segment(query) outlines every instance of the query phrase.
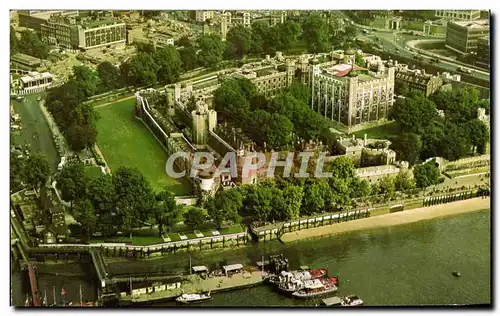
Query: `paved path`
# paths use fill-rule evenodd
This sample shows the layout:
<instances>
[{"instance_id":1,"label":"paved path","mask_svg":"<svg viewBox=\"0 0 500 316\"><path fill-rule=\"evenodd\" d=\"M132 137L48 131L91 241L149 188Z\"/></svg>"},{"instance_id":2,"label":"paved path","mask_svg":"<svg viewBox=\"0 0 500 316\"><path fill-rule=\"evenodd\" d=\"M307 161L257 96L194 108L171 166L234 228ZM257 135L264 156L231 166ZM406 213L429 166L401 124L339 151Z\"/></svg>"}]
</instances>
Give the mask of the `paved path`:
<instances>
[{"instance_id":1,"label":"paved path","mask_svg":"<svg viewBox=\"0 0 500 316\"><path fill-rule=\"evenodd\" d=\"M111 170L108 165L106 161L104 156L100 150L100 149L97 144L94 144L94 149L96 153L100 156L101 160L105 163L105 167L106 173L111 174Z\"/></svg>"},{"instance_id":2,"label":"paved path","mask_svg":"<svg viewBox=\"0 0 500 316\"><path fill-rule=\"evenodd\" d=\"M134 95L130 96L129 96L118 99L102 104L94 106L94 108L98 108L102 107L119 102L133 98L134 98Z\"/></svg>"}]
</instances>

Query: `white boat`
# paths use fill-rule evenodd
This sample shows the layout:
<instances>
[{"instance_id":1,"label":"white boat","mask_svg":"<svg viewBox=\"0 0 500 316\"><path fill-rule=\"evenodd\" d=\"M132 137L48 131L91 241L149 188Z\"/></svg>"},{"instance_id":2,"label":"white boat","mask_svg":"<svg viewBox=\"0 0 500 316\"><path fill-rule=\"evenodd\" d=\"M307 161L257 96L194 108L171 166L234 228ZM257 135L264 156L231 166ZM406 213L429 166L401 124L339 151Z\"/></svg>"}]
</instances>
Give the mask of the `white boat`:
<instances>
[{"instance_id":1,"label":"white boat","mask_svg":"<svg viewBox=\"0 0 500 316\"><path fill-rule=\"evenodd\" d=\"M206 293L200 294L194 293L196 294L187 294L185 293L176 298L176 301L183 304L194 303L202 301L209 300L212 298L210 292Z\"/></svg>"},{"instance_id":2,"label":"white boat","mask_svg":"<svg viewBox=\"0 0 500 316\"><path fill-rule=\"evenodd\" d=\"M341 303L341 306L360 306L364 304L363 300L362 300L356 295L349 295L344 298Z\"/></svg>"}]
</instances>

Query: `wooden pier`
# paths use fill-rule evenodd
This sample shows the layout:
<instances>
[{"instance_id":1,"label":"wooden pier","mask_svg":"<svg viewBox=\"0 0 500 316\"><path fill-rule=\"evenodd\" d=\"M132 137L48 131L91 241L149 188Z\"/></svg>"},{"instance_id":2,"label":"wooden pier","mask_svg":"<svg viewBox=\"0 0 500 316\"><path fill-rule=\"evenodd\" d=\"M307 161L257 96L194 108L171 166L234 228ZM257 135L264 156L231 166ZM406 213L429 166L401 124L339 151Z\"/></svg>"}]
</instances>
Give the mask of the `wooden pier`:
<instances>
[{"instance_id":1,"label":"wooden pier","mask_svg":"<svg viewBox=\"0 0 500 316\"><path fill-rule=\"evenodd\" d=\"M333 297L326 298L322 300L323 304L327 306L331 306L340 305L342 301L340 297L335 296Z\"/></svg>"}]
</instances>

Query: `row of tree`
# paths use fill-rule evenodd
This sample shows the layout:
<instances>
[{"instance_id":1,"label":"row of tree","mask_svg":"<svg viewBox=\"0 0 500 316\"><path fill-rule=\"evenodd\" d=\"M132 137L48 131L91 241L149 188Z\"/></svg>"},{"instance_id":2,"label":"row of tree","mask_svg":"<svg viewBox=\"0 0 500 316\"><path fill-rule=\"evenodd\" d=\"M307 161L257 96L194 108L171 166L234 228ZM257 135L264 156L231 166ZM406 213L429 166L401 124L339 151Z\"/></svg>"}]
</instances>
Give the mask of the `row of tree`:
<instances>
[{"instance_id":1,"label":"row of tree","mask_svg":"<svg viewBox=\"0 0 500 316\"><path fill-rule=\"evenodd\" d=\"M16 35L14 28L11 25L10 30L10 54L13 55L17 53L21 53L40 58L41 59L46 59L49 54L49 47L47 43L43 42L35 32L30 30L22 30L20 40Z\"/></svg>"},{"instance_id":2,"label":"row of tree","mask_svg":"<svg viewBox=\"0 0 500 316\"><path fill-rule=\"evenodd\" d=\"M82 103L98 92L101 81L97 72L86 66L74 66L73 73L69 80L64 84L51 90L48 95L46 102L47 106L59 128L64 135L71 149L79 151L92 146L95 144L97 137L96 123L99 118L98 114L91 105Z\"/></svg>"},{"instance_id":3,"label":"row of tree","mask_svg":"<svg viewBox=\"0 0 500 316\"><path fill-rule=\"evenodd\" d=\"M484 154L486 150L486 146L489 141L489 133L487 125L477 118L478 108L483 107L489 108L489 100L480 100L478 91L474 88L466 88L460 90L440 91L429 98L418 92L411 92L403 99L398 99L391 114L398 124L401 134L393 141L393 147L400 158L413 164L431 157L443 157L449 160L455 160L476 153ZM444 115L440 115L437 110L441 110Z\"/></svg>"},{"instance_id":4,"label":"row of tree","mask_svg":"<svg viewBox=\"0 0 500 316\"><path fill-rule=\"evenodd\" d=\"M231 189L220 191L213 197L208 199L204 205L211 217L219 226L226 222L238 222L242 217L251 222L260 223L296 219L300 217L312 215L316 213L331 212L345 210L353 205L353 198L365 197L370 194L370 186L367 181L361 179L356 175L353 161L346 157L342 157L325 166L325 171L334 174L329 178L279 178L274 181L270 180L254 185L246 185Z\"/></svg>"},{"instance_id":5,"label":"row of tree","mask_svg":"<svg viewBox=\"0 0 500 316\"><path fill-rule=\"evenodd\" d=\"M23 146L11 147L10 156L10 191L11 193L19 191L26 188L31 189L40 187L45 184L50 174L50 167L46 156L39 152L32 151L27 144Z\"/></svg>"},{"instance_id":6,"label":"row of tree","mask_svg":"<svg viewBox=\"0 0 500 316\"><path fill-rule=\"evenodd\" d=\"M215 108L222 119L231 122L241 122L241 126L247 135L260 145L265 145L273 149L284 148L292 143L296 138L306 140L317 139L328 134L328 122L320 115L309 108L308 103L310 97L307 88L299 83L292 84L286 91L270 100L266 99L263 95L259 95L255 86L250 80L242 78L231 78L225 80L222 84L214 93L214 104Z\"/></svg>"}]
</instances>

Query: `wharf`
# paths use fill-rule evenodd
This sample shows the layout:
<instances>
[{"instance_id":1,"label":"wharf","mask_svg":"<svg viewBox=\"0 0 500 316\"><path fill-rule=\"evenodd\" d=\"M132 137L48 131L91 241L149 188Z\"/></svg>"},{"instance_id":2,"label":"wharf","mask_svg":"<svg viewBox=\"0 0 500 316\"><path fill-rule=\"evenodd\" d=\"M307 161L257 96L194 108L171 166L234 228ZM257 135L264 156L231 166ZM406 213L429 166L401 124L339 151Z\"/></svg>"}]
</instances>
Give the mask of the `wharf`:
<instances>
[{"instance_id":1,"label":"wharf","mask_svg":"<svg viewBox=\"0 0 500 316\"><path fill-rule=\"evenodd\" d=\"M186 277L186 281L182 282L181 288L144 294L136 295L132 296L130 295L120 298L120 303L125 304L133 304L150 303L156 301L173 299L184 293L197 293L210 291L213 293L249 287L258 285L264 282L264 279L261 271L244 271L246 272L234 274L230 277L224 276L216 276L203 279L197 275L191 275Z\"/></svg>"},{"instance_id":2,"label":"wharf","mask_svg":"<svg viewBox=\"0 0 500 316\"><path fill-rule=\"evenodd\" d=\"M335 296L333 297L326 298L322 300L323 304L327 306L338 305L340 305L342 301L339 297Z\"/></svg>"}]
</instances>

